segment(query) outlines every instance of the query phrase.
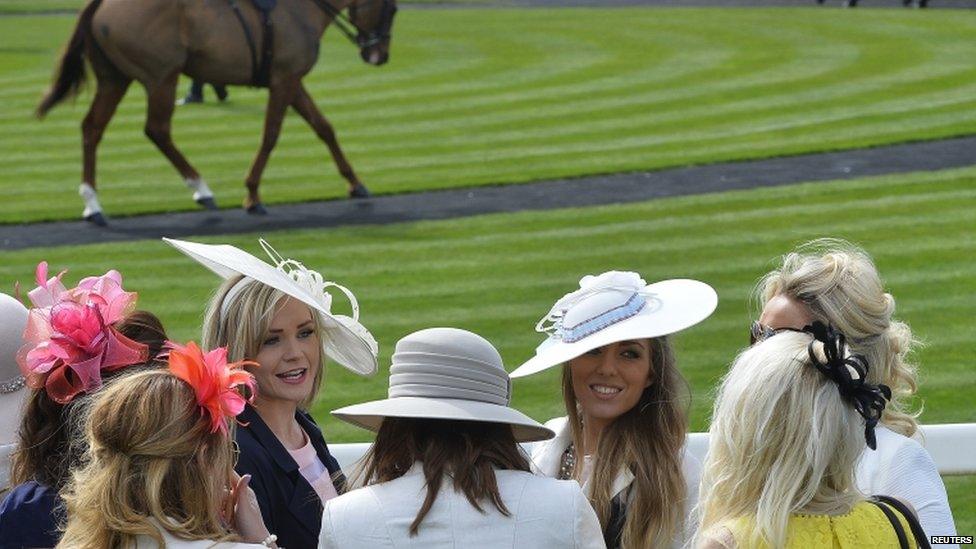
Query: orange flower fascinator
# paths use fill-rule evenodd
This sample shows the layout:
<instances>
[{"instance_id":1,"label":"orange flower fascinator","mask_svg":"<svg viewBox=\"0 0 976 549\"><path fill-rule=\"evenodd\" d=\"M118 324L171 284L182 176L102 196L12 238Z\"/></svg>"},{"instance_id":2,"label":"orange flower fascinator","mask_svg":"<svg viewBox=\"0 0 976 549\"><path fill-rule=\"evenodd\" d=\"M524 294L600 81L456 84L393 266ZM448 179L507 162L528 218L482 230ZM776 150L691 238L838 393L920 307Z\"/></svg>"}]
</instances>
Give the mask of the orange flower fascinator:
<instances>
[{"instance_id":1,"label":"orange flower fascinator","mask_svg":"<svg viewBox=\"0 0 976 549\"><path fill-rule=\"evenodd\" d=\"M228 434L228 419L235 417L242 412L246 404L252 402L256 391L256 383L253 375L242 369L246 365L258 366L257 362L249 361L227 362L227 348L221 347L205 353L192 341L184 346L169 340L166 344L168 351L168 365L170 372L187 383L194 389L198 406L201 408L201 413L209 416L211 433L221 432ZM248 397L242 396L240 387L248 388Z\"/></svg>"}]
</instances>

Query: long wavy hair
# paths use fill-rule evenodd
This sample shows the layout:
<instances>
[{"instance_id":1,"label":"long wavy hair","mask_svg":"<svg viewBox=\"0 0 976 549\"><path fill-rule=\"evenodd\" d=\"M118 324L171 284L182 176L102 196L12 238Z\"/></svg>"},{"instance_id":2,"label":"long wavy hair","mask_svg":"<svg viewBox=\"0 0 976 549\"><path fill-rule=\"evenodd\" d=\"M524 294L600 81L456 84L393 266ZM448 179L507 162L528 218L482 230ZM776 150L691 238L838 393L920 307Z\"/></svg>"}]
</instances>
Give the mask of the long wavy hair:
<instances>
[{"instance_id":1,"label":"long wavy hair","mask_svg":"<svg viewBox=\"0 0 976 549\"><path fill-rule=\"evenodd\" d=\"M756 290L762 304L780 294L792 297L807 305L814 318L834 327L844 334L853 352L864 355L869 363L868 382L888 384L894 394L884 411L881 421L892 430L906 436L912 436L918 428L917 418L921 410L913 410L908 402L917 389L917 367L907 358L917 342L907 324L894 318L895 300L884 288L883 282L871 258L863 249L841 239L818 239L802 245L784 257L781 266L764 276Z\"/></svg>"},{"instance_id":2,"label":"long wavy hair","mask_svg":"<svg viewBox=\"0 0 976 549\"><path fill-rule=\"evenodd\" d=\"M709 447L701 482L701 498L695 514L699 521L698 537L713 535L714 528L724 526L733 530L739 547L786 547L789 540L788 523L791 513L835 514L847 512L862 497L854 483L855 464L864 446L864 423L853 407L843 400L837 386L810 363L807 347L812 337L803 333L783 332L753 346L740 354L722 381L714 406L709 436Z\"/></svg>"},{"instance_id":3,"label":"long wavy hair","mask_svg":"<svg viewBox=\"0 0 976 549\"><path fill-rule=\"evenodd\" d=\"M211 432L208 418L198 410L194 389L165 369L133 373L116 380L94 396L84 423L90 458L82 468L74 473L72 481L62 494L67 508L68 522L58 548L133 548L139 535L150 536L162 549L164 542L160 527L179 538L190 540L236 540L221 520L220 503L233 471L234 457L232 442L226 434Z\"/></svg>"},{"instance_id":4,"label":"long wavy hair","mask_svg":"<svg viewBox=\"0 0 976 549\"><path fill-rule=\"evenodd\" d=\"M208 350L220 347L228 347L228 361L254 360L268 334L275 312L283 299L293 299L277 289L253 280L245 280L241 275L226 280L216 291L210 300L204 318L201 347ZM320 352L320 362L318 370L314 376L310 393L300 405L300 409L308 409L314 401L325 377L326 357L324 352ZM316 334L322 344L327 335L323 328L320 315L312 310L312 317ZM230 302L225 305L229 292L239 284L245 285L230 296Z\"/></svg>"},{"instance_id":5,"label":"long wavy hair","mask_svg":"<svg viewBox=\"0 0 976 549\"><path fill-rule=\"evenodd\" d=\"M422 522L432 507L445 480L453 483L454 489L464 494L470 504L481 512L486 504L490 504L505 516L511 516L498 491L495 469L530 471L528 459L515 439L510 424L452 420L401 418L385 418L356 478L357 485L385 482L401 477L417 462L421 462L426 482L426 497L408 531L411 536L417 535Z\"/></svg>"},{"instance_id":6,"label":"long wavy hair","mask_svg":"<svg viewBox=\"0 0 976 549\"><path fill-rule=\"evenodd\" d=\"M81 435L81 425L74 408L83 408L89 395L80 395L67 404L62 405L49 398L45 389L31 389L27 398L18 433L18 445L12 456L11 467L11 486L34 480L56 490L61 490L69 479L69 471L78 466L87 447ZM148 311L136 310L114 325L126 337L145 344L149 347L149 361L144 365L134 365L112 372L103 372L103 381L107 381L132 369L153 364L166 339L166 333L160 320Z\"/></svg>"},{"instance_id":7,"label":"long wavy hair","mask_svg":"<svg viewBox=\"0 0 976 549\"><path fill-rule=\"evenodd\" d=\"M626 516L621 538L621 545L628 548L667 547L683 528L686 485L682 468L683 449L686 437L689 396L687 383L677 369L675 357L667 337L650 339L650 362L653 382L643 392L637 404L601 431L594 461L589 498L604 530L608 527L611 511L612 485L620 470L627 467L634 475L626 506ZM583 446L583 420L574 392L569 364L563 367L563 396L569 418L574 446L581 453ZM573 478L580 479L584 459L578 458Z\"/></svg>"}]
</instances>

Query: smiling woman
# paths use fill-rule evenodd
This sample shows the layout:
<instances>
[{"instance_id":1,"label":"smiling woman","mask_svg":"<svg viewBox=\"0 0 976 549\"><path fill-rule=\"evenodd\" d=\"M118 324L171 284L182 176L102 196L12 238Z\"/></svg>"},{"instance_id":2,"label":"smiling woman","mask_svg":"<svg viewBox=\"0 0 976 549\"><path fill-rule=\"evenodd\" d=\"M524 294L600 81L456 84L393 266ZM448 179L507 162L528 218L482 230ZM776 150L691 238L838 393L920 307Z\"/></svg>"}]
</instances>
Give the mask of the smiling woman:
<instances>
[{"instance_id":1,"label":"smiling woman","mask_svg":"<svg viewBox=\"0 0 976 549\"><path fill-rule=\"evenodd\" d=\"M345 479L321 432L307 410L317 394L324 376L326 355L355 373L366 375L376 372L376 341L358 321L358 304L352 293L293 260L284 260L263 239L261 243L276 265L272 266L237 248L175 241L168 242L226 279L210 301L204 320L203 341L204 348L227 347L230 360L252 360L258 365L247 367L257 381L257 395L241 414L235 438L241 452L236 468L241 475L249 474L265 524L284 547L314 547L319 533L324 502L345 491ZM330 288L337 288L349 298L353 309L353 317L332 314Z\"/></svg>"},{"instance_id":2,"label":"smiling woman","mask_svg":"<svg viewBox=\"0 0 976 549\"><path fill-rule=\"evenodd\" d=\"M685 517L696 499L699 464L683 450L687 426L687 385L679 372L667 335L697 324L711 314L718 302L713 288L695 280L667 280L648 286L636 272L609 272L581 279L580 289L561 298L536 327L550 337L536 349L536 356L511 373L514 378L563 364L563 394L568 416L550 421L547 426L557 433L554 439L540 444L533 453L533 460L543 474L579 481L598 514L608 548L657 547L683 544Z\"/></svg>"}]
</instances>

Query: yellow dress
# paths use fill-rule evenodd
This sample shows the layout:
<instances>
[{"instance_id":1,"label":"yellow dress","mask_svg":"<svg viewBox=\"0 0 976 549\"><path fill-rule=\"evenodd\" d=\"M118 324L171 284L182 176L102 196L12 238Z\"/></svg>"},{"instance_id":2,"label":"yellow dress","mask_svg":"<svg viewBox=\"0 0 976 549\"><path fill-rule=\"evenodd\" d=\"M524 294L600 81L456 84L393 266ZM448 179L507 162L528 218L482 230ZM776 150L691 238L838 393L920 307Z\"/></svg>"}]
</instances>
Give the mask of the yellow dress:
<instances>
[{"instance_id":1,"label":"yellow dress","mask_svg":"<svg viewBox=\"0 0 976 549\"><path fill-rule=\"evenodd\" d=\"M795 514L790 517L788 527L788 540L785 549L844 549L889 548L896 549L900 547L897 535L886 515L874 504L865 501L856 504L849 513L841 515L827 515ZM736 546L741 549L768 549L767 545L752 546L748 545L746 533L749 529L752 518L741 518L727 525L735 540ZM916 549L916 544L907 521L899 512L889 507L901 523L911 549Z\"/></svg>"}]
</instances>

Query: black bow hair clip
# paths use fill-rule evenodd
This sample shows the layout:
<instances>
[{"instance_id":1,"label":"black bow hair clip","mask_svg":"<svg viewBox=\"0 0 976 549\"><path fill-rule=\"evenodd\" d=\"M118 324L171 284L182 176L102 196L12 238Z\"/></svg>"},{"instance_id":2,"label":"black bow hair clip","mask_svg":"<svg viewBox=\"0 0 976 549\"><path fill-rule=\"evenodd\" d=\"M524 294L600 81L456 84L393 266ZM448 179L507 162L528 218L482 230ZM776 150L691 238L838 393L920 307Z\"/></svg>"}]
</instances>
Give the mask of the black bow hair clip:
<instances>
[{"instance_id":1,"label":"black bow hair clip","mask_svg":"<svg viewBox=\"0 0 976 549\"><path fill-rule=\"evenodd\" d=\"M837 384L842 398L851 403L854 408L865 420L865 439L868 447L875 451L877 446L875 428L881 417L887 401L891 400L891 389L883 384L871 384L866 381L869 366L865 357L860 354L847 353L846 338L842 333L818 320L802 329L815 337L808 346L808 354L811 362L820 372Z\"/></svg>"}]
</instances>

